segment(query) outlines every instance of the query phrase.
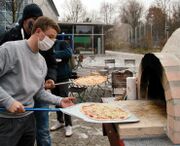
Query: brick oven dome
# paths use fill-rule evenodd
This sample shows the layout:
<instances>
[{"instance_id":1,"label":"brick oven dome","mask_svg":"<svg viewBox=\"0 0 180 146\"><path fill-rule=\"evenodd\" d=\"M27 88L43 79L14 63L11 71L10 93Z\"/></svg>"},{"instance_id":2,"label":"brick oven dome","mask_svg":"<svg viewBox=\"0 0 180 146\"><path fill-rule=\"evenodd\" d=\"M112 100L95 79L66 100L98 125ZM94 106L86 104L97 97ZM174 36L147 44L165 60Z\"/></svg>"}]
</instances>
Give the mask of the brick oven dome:
<instances>
[{"instance_id":1,"label":"brick oven dome","mask_svg":"<svg viewBox=\"0 0 180 146\"><path fill-rule=\"evenodd\" d=\"M180 96L180 29L177 29L171 36L163 48L161 52L162 53L156 53L154 54L159 60L162 65L164 72L163 70L163 75L162 84L164 89L167 109L166 108L167 114L167 130L166 132L168 136L174 144L180 144ZM141 78L141 70L139 73L138 80L140 76ZM138 91L139 89L140 84L138 87ZM138 85L140 82L140 81L138 81Z\"/></svg>"},{"instance_id":2,"label":"brick oven dome","mask_svg":"<svg viewBox=\"0 0 180 146\"><path fill-rule=\"evenodd\" d=\"M175 53L176 53L180 54L180 28L178 29L173 33L164 46L161 52L164 53L172 53L170 54Z\"/></svg>"}]
</instances>

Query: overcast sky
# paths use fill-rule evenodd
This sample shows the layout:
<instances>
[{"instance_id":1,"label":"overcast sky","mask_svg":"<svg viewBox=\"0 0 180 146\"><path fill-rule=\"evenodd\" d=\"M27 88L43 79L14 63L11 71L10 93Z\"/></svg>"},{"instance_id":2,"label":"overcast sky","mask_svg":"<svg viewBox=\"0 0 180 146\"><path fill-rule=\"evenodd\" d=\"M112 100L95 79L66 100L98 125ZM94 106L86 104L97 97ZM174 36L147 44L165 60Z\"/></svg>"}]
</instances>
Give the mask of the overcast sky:
<instances>
[{"instance_id":1,"label":"overcast sky","mask_svg":"<svg viewBox=\"0 0 180 146\"><path fill-rule=\"evenodd\" d=\"M96 14L96 12L99 13L100 7L103 2L107 2L110 3L115 4L115 6L119 5L122 4L120 5L126 4L127 0L81 0L84 7L86 8L87 12L90 12L95 11ZM65 6L65 2L70 0L53 0L59 13L59 20L63 20L62 19L65 14L65 10L64 8ZM145 11L148 9L151 4L154 4L152 3L156 0L136 0L138 1L144 5ZM115 18L117 13L114 16Z\"/></svg>"},{"instance_id":2,"label":"overcast sky","mask_svg":"<svg viewBox=\"0 0 180 146\"><path fill-rule=\"evenodd\" d=\"M101 3L105 1L106 2L113 3L111 4L117 3L118 0L81 0L84 6L86 7L87 11L91 11L94 10L98 11L100 9L100 5L103 4ZM63 8L65 1L68 1L66 0L53 0L55 4L60 15L61 17L61 13L62 15L64 9ZM146 6L144 7L147 7L155 0L137 0L141 2ZM127 1L125 0L119 0L119 2L123 2L123 3Z\"/></svg>"}]
</instances>

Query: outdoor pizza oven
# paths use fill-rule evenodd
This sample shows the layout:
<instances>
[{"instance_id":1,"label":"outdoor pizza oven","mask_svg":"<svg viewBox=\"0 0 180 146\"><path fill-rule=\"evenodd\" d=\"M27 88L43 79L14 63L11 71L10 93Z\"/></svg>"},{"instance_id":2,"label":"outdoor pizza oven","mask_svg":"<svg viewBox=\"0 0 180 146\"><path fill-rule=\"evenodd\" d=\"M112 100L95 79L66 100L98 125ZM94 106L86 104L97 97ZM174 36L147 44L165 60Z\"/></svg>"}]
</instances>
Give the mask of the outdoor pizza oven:
<instances>
[{"instance_id":1,"label":"outdoor pizza oven","mask_svg":"<svg viewBox=\"0 0 180 146\"><path fill-rule=\"evenodd\" d=\"M138 74L138 98L141 99L156 100L161 100L166 102L166 106L167 120L167 126L166 133L171 140L174 144L180 144L180 90L180 55L176 54L168 53L161 52L163 53L159 53L153 54L151 53L145 54L140 63Z\"/></svg>"}]
</instances>

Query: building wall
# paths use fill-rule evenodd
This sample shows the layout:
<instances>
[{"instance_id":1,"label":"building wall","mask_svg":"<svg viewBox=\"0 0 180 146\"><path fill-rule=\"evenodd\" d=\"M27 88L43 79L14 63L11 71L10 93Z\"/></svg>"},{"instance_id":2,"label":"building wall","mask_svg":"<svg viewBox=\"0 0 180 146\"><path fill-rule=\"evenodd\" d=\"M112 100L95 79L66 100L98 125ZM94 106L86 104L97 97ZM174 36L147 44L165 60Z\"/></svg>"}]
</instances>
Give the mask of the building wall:
<instances>
[{"instance_id":1,"label":"building wall","mask_svg":"<svg viewBox=\"0 0 180 146\"><path fill-rule=\"evenodd\" d=\"M79 54L103 54L105 53L104 48L104 24L95 24L77 23L79 24L71 23L73 24L65 23L59 23L59 24L61 28L62 34L59 34L57 39L64 40L68 39L74 52L74 53Z\"/></svg>"},{"instance_id":2,"label":"building wall","mask_svg":"<svg viewBox=\"0 0 180 146\"><path fill-rule=\"evenodd\" d=\"M55 20L56 21L58 21L58 15L55 9L57 9L52 6L54 5L51 5L52 0L32 0L32 2L37 4L38 5L39 5L43 12L44 16L50 17L51 18Z\"/></svg>"}]
</instances>

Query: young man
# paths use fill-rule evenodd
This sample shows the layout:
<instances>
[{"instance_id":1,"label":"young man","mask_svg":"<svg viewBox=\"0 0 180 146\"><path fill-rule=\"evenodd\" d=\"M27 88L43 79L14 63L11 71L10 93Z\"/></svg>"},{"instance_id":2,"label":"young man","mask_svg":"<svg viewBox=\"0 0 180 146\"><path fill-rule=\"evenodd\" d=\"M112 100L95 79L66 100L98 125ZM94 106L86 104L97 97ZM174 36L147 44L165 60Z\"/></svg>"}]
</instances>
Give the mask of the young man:
<instances>
[{"instance_id":1,"label":"young man","mask_svg":"<svg viewBox=\"0 0 180 146\"><path fill-rule=\"evenodd\" d=\"M71 58L72 54L72 49L69 44L64 41L56 40L55 44L53 47L54 55L57 61L57 82L65 82L69 81L69 79L71 75L71 70L68 63L70 58ZM64 126L64 122L65 124L65 136L69 137L70 136L73 134L72 129L72 123L71 116L64 114L60 111L58 111L57 114L57 120L56 124L52 126L50 130L53 131L58 129ZM56 86L52 91L53 94L63 97L67 97L68 95L68 88L69 84L61 84L63 85ZM59 108L57 105L56 108ZM57 60L61 59L60 60L60 61Z\"/></svg>"},{"instance_id":2,"label":"young man","mask_svg":"<svg viewBox=\"0 0 180 146\"><path fill-rule=\"evenodd\" d=\"M37 5L33 3L28 5L23 9L22 19L19 21L19 25L11 29L5 33L1 36L0 37L0 45L8 41L12 41L28 39L31 35L32 28L35 21L38 17L43 16L43 13L40 7ZM51 139L49 129L49 117L48 112L44 111L39 112L37 111L35 112L36 126L36 142L38 146L51 146ZM48 70L46 78L46 88L50 89L54 87L52 83L56 80L56 71L57 65L56 67L56 62L50 61L54 58L52 54L50 53L47 54L47 59L45 58L47 62ZM35 101L35 107L38 108L47 108L50 106L40 101Z\"/></svg>"},{"instance_id":3,"label":"young man","mask_svg":"<svg viewBox=\"0 0 180 146\"><path fill-rule=\"evenodd\" d=\"M0 112L0 145L5 146L34 146L35 136L35 121L33 112L29 111L25 111L25 107L34 107L34 99L43 101L43 102L61 106L62 107L67 107L73 105L72 101L75 99L72 97L61 98L53 95L44 89L44 80L46 76L47 71L47 67L44 58L40 55L39 50L45 51L51 48L53 45L58 32L59 32L59 27L54 21L49 18L41 16L37 19L33 26L32 33L31 37L27 40L15 41L8 42L3 44L0 48L0 107L5 107L6 111Z\"/></svg>"}]
</instances>

